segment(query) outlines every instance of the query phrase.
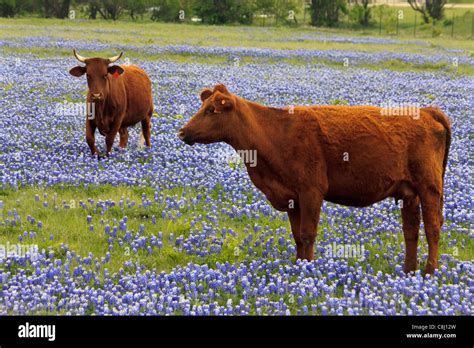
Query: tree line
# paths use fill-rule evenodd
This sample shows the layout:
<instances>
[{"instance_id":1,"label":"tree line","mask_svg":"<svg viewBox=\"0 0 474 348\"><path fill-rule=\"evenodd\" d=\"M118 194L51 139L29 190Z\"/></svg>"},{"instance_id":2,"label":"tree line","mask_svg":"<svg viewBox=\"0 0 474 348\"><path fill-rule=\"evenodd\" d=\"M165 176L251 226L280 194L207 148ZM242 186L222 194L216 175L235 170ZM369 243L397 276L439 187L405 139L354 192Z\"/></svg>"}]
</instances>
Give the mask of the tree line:
<instances>
[{"instance_id":1,"label":"tree line","mask_svg":"<svg viewBox=\"0 0 474 348\"><path fill-rule=\"evenodd\" d=\"M155 21L171 22L190 21L198 21L209 24L230 24L234 23L251 24L259 19L263 21L267 18L274 18L274 23L285 24L297 24L302 12L309 17L313 26L337 26L341 15L347 15L353 21L363 26L368 26L372 23L373 7L370 0L0 0L0 16L7 17L34 15L50 18L58 18L62 19L75 17L78 10L85 18L95 19L116 20L127 15L134 20L143 19L147 16ZM420 13L425 23L442 19L444 6L448 0L406 0L414 10Z\"/></svg>"}]
</instances>

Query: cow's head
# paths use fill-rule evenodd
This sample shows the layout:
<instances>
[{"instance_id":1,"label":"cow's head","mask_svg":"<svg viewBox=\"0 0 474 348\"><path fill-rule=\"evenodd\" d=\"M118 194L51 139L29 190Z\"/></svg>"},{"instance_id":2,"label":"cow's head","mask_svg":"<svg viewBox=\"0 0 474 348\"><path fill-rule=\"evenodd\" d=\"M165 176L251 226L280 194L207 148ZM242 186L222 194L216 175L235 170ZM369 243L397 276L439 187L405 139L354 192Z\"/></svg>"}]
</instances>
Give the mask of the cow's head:
<instances>
[{"instance_id":1,"label":"cow's head","mask_svg":"<svg viewBox=\"0 0 474 348\"><path fill-rule=\"evenodd\" d=\"M232 129L237 121L237 116L235 113L235 105L236 99L227 89L224 85L220 84L215 86L213 90L209 89L205 89L201 92L200 97L202 102L202 106L199 110L178 133L178 137L186 143L190 145L197 143L207 144L215 142L226 141Z\"/></svg>"},{"instance_id":2,"label":"cow's head","mask_svg":"<svg viewBox=\"0 0 474 348\"><path fill-rule=\"evenodd\" d=\"M85 66L77 66L71 69L69 73L74 76L79 77L86 74L89 91L88 99L94 102L104 100L107 98L110 88L108 76L110 74L116 77L124 73L124 69L117 65L108 65L115 62L122 56L123 52L116 56L109 58L87 58L80 56L74 49L73 51L74 55L80 62L85 63Z\"/></svg>"}]
</instances>

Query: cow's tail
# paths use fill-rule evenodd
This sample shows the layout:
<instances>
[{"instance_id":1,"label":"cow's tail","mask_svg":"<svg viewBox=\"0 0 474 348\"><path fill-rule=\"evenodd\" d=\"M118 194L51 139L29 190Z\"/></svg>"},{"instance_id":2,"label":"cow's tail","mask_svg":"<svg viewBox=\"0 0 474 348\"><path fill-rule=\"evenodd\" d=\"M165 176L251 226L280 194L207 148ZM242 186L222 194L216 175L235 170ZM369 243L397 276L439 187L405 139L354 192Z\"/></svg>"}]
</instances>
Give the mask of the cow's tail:
<instances>
[{"instance_id":1,"label":"cow's tail","mask_svg":"<svg viewBox=\"0 0 474 348\"><path fill-rule=\"evenodd\" d=\"M449 152L450 147L452 139L452 133L451 122L448 116L440 109L436 107L425 108L431 113L429 114L438 122L442 124L446 131L446 140L444 157L443 162L443 184L444 182L444 178L446 170Z\"/></svg>"},{"instance_id":2,"label":"cow's tail","mask_svg":"<svg viewBox=\"0 0 474 348\"><path fill-rule=\"evenodd\" d=\"M145 143L145 139L143 133L143 131L140 131L140 133L139 144L138 144L140 148L143 148Z\"/></svg>"}]
</instances>

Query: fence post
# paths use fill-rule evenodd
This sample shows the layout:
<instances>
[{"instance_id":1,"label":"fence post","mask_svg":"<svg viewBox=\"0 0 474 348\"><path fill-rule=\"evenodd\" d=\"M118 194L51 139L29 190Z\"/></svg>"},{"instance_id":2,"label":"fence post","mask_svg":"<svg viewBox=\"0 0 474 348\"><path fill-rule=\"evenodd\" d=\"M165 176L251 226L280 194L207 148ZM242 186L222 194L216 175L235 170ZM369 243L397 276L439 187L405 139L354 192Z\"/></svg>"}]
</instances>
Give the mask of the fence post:
<instances>
[{"instance_id":1,"label":"fence post","mask_svg":"<svg viewBox=\"0 0 474 348\"><path fill-rule=\"evenodd\" d=\"M382 27L382 19L383 15L381 10L380 12L380 16L379 25L379 35L381 35ZM474 29L474 23L473 25L473 31Z\"/></svg>"},{"instance_id":2,"label":"fence post","mask_svg":"<svg viewBox=\"0 0 474 348\"><path fill-rule=\"evenodd\" d=\"M454 34L454 28L455 14L453 9L452 21L451 36L452 38Z\"/></svg>"},{"instance_id":3,"label":"fence post","mask_svg":"<svg viewBox=\"0 0 474 348\"><path fill-rule=\"evenodd\" d=\"M399 20L399 15L397 15L397 19L396 32L397 37L399 33L399 22L400 18Z\"/></svg>"},{"instance_id":4,"label":"fence post","mask_svg":"<svg viewBox=\"0 0 474 348\"><path fill-rule=\"evenodd\" d=\"M303 16L303 27L306 23L306 0L303 0L304 18Z\"/></svg>"},{"instance_id":5,"label":"fence post","mask_svg":"<svg viewBox=\"0 0 474 348\"><path fill-rule=\"evenodd\" d=\"M413 11L415 12L414 27L414 37L416 37L416 33L417 17L417 11Z\"/></svg>"}]
</instances>

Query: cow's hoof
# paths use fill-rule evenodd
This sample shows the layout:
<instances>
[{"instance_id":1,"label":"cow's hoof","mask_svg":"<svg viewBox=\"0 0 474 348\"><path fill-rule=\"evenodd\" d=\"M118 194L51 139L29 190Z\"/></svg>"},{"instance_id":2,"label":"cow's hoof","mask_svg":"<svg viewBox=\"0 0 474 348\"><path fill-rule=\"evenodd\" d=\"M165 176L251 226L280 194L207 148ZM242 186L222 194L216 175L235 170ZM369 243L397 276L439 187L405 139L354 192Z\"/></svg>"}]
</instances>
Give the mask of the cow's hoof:
<instances>
[{"instance_id":1,"label":"cow's hoof","mask_svg":"<svg viewBox=\"0 0 474 348\"><path fill-rule=\"evenodd\" d=\"M435 270L437 267L431 263L427 262L425 269L425 273L428 274L433 275Z\"/></svg>"},{"instance_id":2,"label":"cow's hoof","mask_svg":"<svg viewBox=\"0 0 474 348\"><path fill-rule=\"evenodd\" d=\"M412 260L410 261L406 261L404 265L403 271L407 274L413 271L416 271L417 269L417 262L416 260Z\"/></svg>"},{"instance_id":3,"label":"cow's hoof","mask_svg":"<svg viewBox=\"0 0 474 348\"><path fill-rule=\"evenodd\" d=\"M97 153L96 156L97 156L97 160L101 161L100 160L105 158L106 156L102 153Z\"/></svg>"}]
</instances>

